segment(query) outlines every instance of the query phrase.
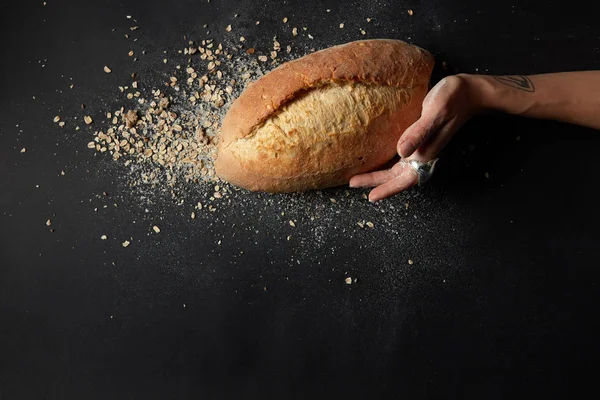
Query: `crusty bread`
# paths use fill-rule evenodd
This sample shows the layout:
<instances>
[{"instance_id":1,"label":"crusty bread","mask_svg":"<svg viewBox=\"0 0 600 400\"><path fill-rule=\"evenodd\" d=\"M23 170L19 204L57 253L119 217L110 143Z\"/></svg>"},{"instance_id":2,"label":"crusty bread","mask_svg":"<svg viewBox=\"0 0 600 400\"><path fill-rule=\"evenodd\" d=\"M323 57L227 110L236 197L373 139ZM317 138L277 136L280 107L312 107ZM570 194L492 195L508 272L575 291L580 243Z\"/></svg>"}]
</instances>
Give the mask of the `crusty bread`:
<instances>
[{"instance_id":1,"label":"crusty bread","mask_svg":"<svg viewBox=\"0 0 600 400\"><path fill-rule=\"evenodd\" d=\"M418 119L433 66L433 57L425 50L398 40L367 40L353 42L319 51L282 65L247 87L230 108L223 122L219 140L218 154L215 164L217 176L226 181L254 191L285 192L323 188L345 184L356 174L372 170L388 162L396 153L396 143L405 129Z\"/></svg>"}]
</instances>

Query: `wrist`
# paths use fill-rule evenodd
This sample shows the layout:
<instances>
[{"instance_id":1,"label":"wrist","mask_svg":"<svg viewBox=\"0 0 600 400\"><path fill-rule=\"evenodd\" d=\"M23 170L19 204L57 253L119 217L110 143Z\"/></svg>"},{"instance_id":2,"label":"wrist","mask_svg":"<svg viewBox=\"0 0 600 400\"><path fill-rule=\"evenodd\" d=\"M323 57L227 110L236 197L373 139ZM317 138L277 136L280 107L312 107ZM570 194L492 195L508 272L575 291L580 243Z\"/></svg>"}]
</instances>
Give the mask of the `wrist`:
<instances>
[{"instance_id":1,"label":"wrist","mask_svg":"<svg viewBox=\"0 0 600 400\"><path fill-rule=\"evenodd\" d=\"M495 104L494 87L490 81L488 76L483 75L467 74L462 73L457 75L459 77L465 82L470 103L474 113L478 113L498 109L498 104Z\"/></svg>"}]
</instances>

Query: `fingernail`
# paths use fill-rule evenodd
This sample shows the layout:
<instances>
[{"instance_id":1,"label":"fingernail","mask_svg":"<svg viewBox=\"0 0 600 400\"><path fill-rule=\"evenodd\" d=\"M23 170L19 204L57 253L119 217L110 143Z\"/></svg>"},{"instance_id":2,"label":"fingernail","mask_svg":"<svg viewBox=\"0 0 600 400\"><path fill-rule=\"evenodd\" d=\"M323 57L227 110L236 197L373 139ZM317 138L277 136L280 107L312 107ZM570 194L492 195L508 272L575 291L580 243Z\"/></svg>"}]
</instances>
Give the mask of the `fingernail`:
<instances>
[{"instance_id":1,"label":"fingernail","mask_svg":"<svg viewBox=\"0 0 600 400\"><path fill-rule=\"evenodd\" d=\"M415 150L415 146L411 141L407 139L402 143L400 145L400 150L399 152L401 157L407 157L411 155Z\"/></svg>"}]
</instances>

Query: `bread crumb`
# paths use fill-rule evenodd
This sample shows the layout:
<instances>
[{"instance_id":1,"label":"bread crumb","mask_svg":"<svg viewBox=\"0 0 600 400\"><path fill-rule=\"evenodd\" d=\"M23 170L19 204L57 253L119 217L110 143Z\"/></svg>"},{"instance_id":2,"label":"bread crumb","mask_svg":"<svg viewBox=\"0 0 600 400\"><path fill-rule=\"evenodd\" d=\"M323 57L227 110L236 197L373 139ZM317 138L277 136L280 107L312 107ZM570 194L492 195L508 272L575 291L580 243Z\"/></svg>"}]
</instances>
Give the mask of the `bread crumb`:
<instances>
[{"instance_id":1,"label":"bread crumb","mask_svg":"<svg viewBox=\"0 0 600 400\"><path fill-rule=\"evenodd\" d=\"M365 223L367 224L366 225L370 228L374 228L374 226L373 222L369 221Z\"/></svg>"},{"instance_id":2,"label":"bread crumb","mask_svg":"<svg viewBox=\"0 0 600 400\"><path fill-rule=\"evenodd\" d=\"M352 284L352 278L350 277L346 277L345 279L345 283L348 285Z\"/></svg>"},{"instance_id":3,"label":"bread crumb","mask_svg":"<svg viewBox=\"0 0 600 400\"><path fill-rule=\"evenodd\" d=\"M106 73L110 73L112 72L110 68L108 66L104 66L104 72Z\"/></svg>"},{"instance_id":4,"label":"bread crumb","mask_svg":"<svg viewBox=\"0 0 600 400\"><path fill-rule=\"evenodd\" d=\"M484 176L486 177L484 178L489 178L490 176L488 172L485 172Z\"/></svg>"},{"instance_id":5,"label":"bread crumb","mask_svg":"<svg viewBox=\"0 0 600 400\"><path fill-rule=\"evenodd\" d=\"M413 263L414 263L412 259L409 259L408 262L409 265L413 265Z\"/></svg>"},{"instance_id":6,"label":"bread crumb","mask_svg":"<svg viewBox=\"0 0 600 400\"><path fill-rule=\"evenodd\" d=\"M25 153L27 151L25 147L23 148L22 148L20 152L23 153Z\"/></svg>"},{"instance_id":7,"label":"bread crumb","mask_svg":"<svg viewBox=\"0 0 600 400\"><path fill-rule=\"evenodd\" d=\"M266 62L268 60L267 56L262 55L258 57L258 60L262 62Z\"/></svg>"},{"instance_id":8,"label":"bread crumb","mask_svg":"<svg viewBox=\"0 0 600 400\"><path fill-rule=\"evenodd\" d=\"M292 30L292 32L293 36L297 36L298 32L297 28L295 26Z\"/></svg>"},{"instance_id":9,"label":"bread crumb","mask_svg":"<svg viewBox=\"0 0 600 400\"><path fill-rule=\"evenodd\" d=\"M90 125L93 121L93 119L89 116L84 116L84 122L88 125Z\"/></svg>"},{"instance_id":10,"label":"bread crumb","mask_svg":"<svg viewBox=\"0 0 600 400\"><path fill-rule=\"evenodd\" d=\"M51 226L51 221L49 218L46 222L46 226Z\"/></svg>"},{"instance_id":11,"label":"bread crumb","mask_svg":"<svg viewBox=\"0 0 600 400\"><path fill-rule=\"evenodd\" d=\"M365 31L362 29L360 29L360 31L362 35L366 35L366 31Z\"/></svg>"},{"instance_id":12,"label":"bread crumb","mask_svg":"<svg viewBox=\"0 0 600 400\"><path fill-rule=\"evenodd\" d=\"M53 120L53 122L58 123L60 120L60 116L55 116Z\"/></svg>"},{"instance_id":13,"label":"bread crumb","mask_svg":"<svg viewBox=\"0 0 600 400\"><path fill-rule=\"evenodd\" d=\"M106 240L107 238L107 236L106 235L102 235L100 238L102 239L100 240Z\"/></svg>"},{"instance_id":14,"label":"bread crumb","mask_svg":"<svg viewBox=\"0 0 600 400\"><path fill-rule=\"evenodd\" d=\"M240 37L239 41L241 42L245 42L246 38L245 40L245 37L241 36L243 37Z\"/></svg>"},{"instance_id":15,"label":"bread crumb","mask_svg":"<svg viewBox=\"0 0 600 400\"><path fill-rule=\"evenodd\" d=\"M196 215L195 212L192 212L191 215L191 219L195 219Z\"/></svg>"},{"instance_id":16,"label":"bread crumb","mask_svg":"<svg viewBox=\"0 0 600 400\"><path fill-rule=\"evenodd\" d=\"M344 27L344 23L340 23L339 26L340 29L343 29Z\"/></svg>"},{"instance_id":17,"label":"bread crumb","mask_svg":"<svg viewBox=\"0 0 600 400\"><path fill-rule=\"evenodd\" d=\"M414 10L410 9L407 11L410 16L414 15L413 14L413 11Z\"/></svg>"},{"instance_id":18,"label":"bread crumb","mask_svg":"<svg viewBox=\"0 0 600 400\"><path fill-rule=\"evenodd\" d=\"M231 24L226 27L226 31L229 32L233 29L232 28Z\"/></svg>"},{"instance_id":19,"label":"bread crumb","mask_svg":"<svg viewBox=\"0 0 600 400\"><path fill-rule=\"evenodd\" d=\"M292 227L296 227L295 223L293 222L295 221L289 220L289 225Z\"/></svg>"},{"instance_id":20,"label":"bread crumb","mask_svg":"<svg viewBox=\"0 0 600 400\"><path fill-rule=\"evenodd\" d=\"M284 24L288 22L288 18L286 16L285 18L284 16L283 21Z\"/></svg>"},{"instance_id":21,"label":"bread crumb","mask_svg":"<svg viewBox=\"0 0 600 400\"><path fill-rule=\"evenodd\" d=\"M132 50L128 52L128 56L130 57L134 55L134 51Z\"/></svg>"},{"instance_id":22,"label":"bread crumb","mask_svg":"<svg viewBox=\"0 0 600 400\"><path fill-rule=\"evenodd\" d=\"M130 242L126 240L126 241L123 242L122 245L124 248L129 246L130 244Z\"/></svg>"},{"instance_id":23,"label":"bread crumb","mask_svg":"<svg viewBox=\"0 0 600 400\"><path fill-rule=\"evenodd\" d=\"M153 229L155 233L160 233L160 231L161 231L159 227L155 225L152 229Z\"/></svg>"},{"instance_id":24,"label":"bread crumb","mask_svg":"<svg viewBox=\"0 0 600 400\"><path fill-rule=\"evenodd\" d=\"M65 123L66 122L62 121L58 123L59 127L61 127L61 128L65 126Z\"/></svg>"}]
</instances>

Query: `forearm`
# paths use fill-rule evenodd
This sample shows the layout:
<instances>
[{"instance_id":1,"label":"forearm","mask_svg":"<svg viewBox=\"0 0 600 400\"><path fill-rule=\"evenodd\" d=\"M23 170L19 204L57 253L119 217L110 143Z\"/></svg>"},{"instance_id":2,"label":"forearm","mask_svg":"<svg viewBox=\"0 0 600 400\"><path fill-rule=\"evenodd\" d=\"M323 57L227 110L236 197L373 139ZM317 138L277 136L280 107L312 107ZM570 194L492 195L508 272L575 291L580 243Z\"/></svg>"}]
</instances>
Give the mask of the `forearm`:
<instances>
[{"instance_id":1,"label":"forearm","mask_svg":"<svg viewBox=\"0 0 600 400\"><path fill-rule=\"evenodd\" d=\"M570 72L524 76L493 76L460 74L469 83L473 103L482 110L496 110L512 114L536 118L553 119L594 128L600 130L600 71L585 71L583 72Z\"/></svg>"}]
</instances>

